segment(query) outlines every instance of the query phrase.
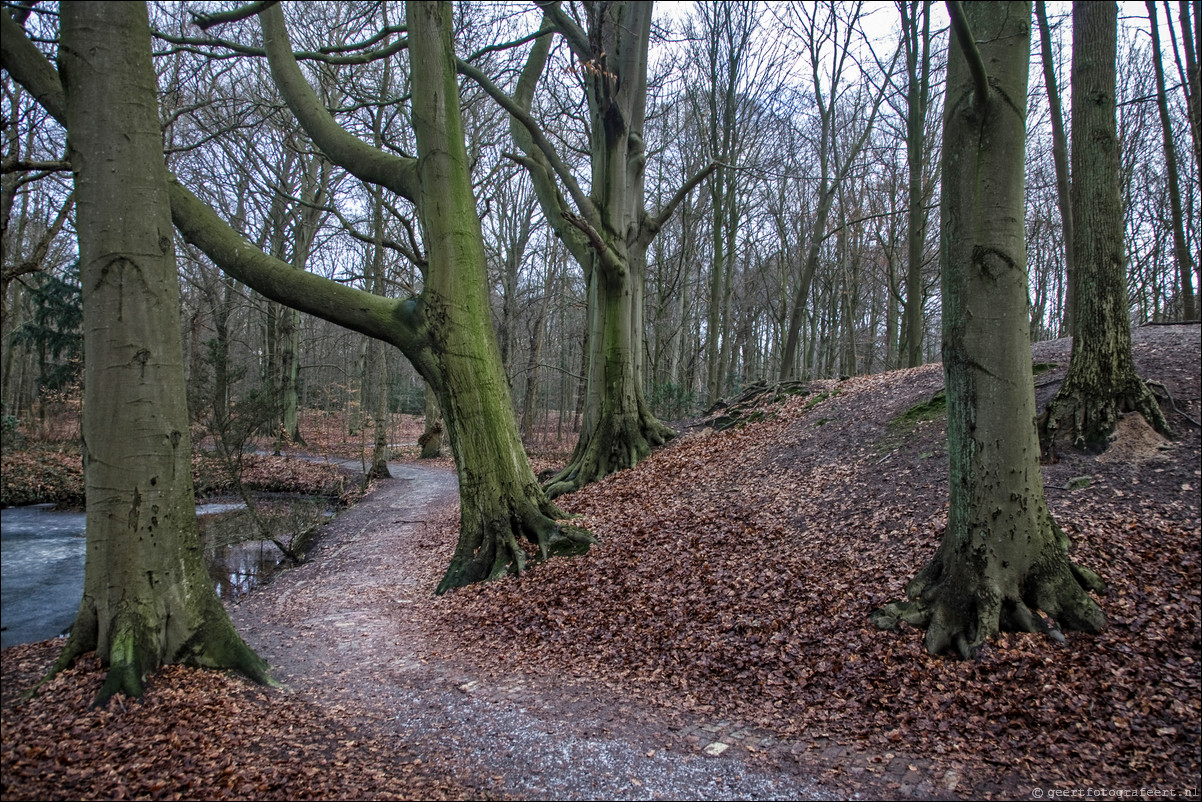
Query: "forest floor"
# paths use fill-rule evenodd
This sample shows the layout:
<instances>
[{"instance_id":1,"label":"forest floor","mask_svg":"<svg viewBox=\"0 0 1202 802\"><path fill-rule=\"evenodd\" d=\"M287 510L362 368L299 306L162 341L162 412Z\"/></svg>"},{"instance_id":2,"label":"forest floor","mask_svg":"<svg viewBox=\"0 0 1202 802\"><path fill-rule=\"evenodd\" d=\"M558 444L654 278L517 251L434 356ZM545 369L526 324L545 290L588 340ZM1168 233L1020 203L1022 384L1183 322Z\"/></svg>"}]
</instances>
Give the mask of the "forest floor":
<instances>
[{"instance_id":1,"label":"forest floor","mask_svg":"<svg viewBox=\"0 0 1202 802\"><path fill-rule=\"evenodd\" d=\"M272 665L285 690L265 689L224 674L172 667L151 676L145 701L87 708L103 677L95 660L83 660L28 702L17 698L51 663L61 640L13 647L2 652L2 790L4 799L131 798L580 798L1037 798L1058 795L1187 795L1198 791L1202 737L1202 634L1199 485L1202 481L1200 327L1148 326L1134 331L1137 368L1172 397L1163 403L1176 437L1167 442L1129 415L1103 455L1066 451L1043 469L1050 508L1074 543L1073 558L1106 579L1108 627L1096 637L1069 632L1066 646L1029 634L1003 634L971 662L928 657L919 631L878 632L867 614L903 594L905 583L934 554L946 517L945 419L930 402L943 383L940 365L812 385L809 392L758 409L757 422L719 432L696 425L639 466L559 500L602 540L587 556L539 565L520 577L432 596L455 543L457 516L454 472L408 462L325 528L307 564L280 574L229 610L241 633ZM1068 367L1068 341L1036 344L1038 401L1045 403Z\"/></svg>"}]
</instances>

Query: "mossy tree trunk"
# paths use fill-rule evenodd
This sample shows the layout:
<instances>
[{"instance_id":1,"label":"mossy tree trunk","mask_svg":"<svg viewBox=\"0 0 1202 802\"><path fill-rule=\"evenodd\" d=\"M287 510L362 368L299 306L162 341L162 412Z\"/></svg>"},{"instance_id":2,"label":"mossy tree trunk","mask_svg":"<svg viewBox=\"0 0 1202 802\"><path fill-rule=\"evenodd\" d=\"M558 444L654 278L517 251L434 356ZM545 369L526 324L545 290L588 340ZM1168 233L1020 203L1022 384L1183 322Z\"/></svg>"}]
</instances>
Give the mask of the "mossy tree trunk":
<instances>
[{"instance_id":1,"label":"mossy tree trunk","mask_svg":"<svg viewBox=\"0 0 1202 802\"><path fill-rule=\"evenodd\" d=\"M81 653L94 650L109 670L97 704L117 693L140 697L144 674L166 662L237 669L254 679L267 682L267 666L237 635L215 592L202 557L195 513L179 313L179 290L146 6L140 2L63 4L60 57L65 89L65 115L76 185L86 361L84 420L87 547L83 598L67 644L53 671L63 668Z\"/></svg>"},{"instance_id":2,"label":"mossy tree trunk","mask_svg":"<svg viewBox=\"0 0 1202 802\"><path fill-rule=\"evenodd\" d=\"M1137 411L1159 432L1168 434L1168 424L1154 397L1136 373L1132 354L1120 179L1120 152L1116 122L1117 3L1100 1L1073 4L1072 122L1072 263L1077 274L1071 361L1064 382L1049 403L1040 424L1045 450L1052 453L1058 435L1067 435L1075 445L1103 450L1122 412Z\"/></svg>"},{"instance_id":3,"label":"mossy tree trunk","mask_svg":"<svg viewBox=\"0 0 1202 802\"><path fill-rule=\"evenodd\" d=\"M280 7L272 7L260 14L273 77L306 132L328 157L361 178L389 189L414 202L421 220L429 264L424 289L419 297L399 302L343 287L311 274L285 279L262 253L245 253L209 211L176 185L176 223L224 268L243 272L245 282L279 300L397 345L437 394L460 476L461 530L455 554L438 591L519 571L526 565L528 543L537 558L584 551L595 540L585 532L556 524L563 515L540 490L522 447L489 311L482 233L473 198L459 110L449 3L410 3L407 12L414 93L413 117L419 155L417 159L392 156L351 136L334 122L307 84L292 55Z\"/></svg>"},{"instance_id":4,"label":"mossy tree trunk","mask_svg":"<svg viewBox=\"0 0 1202 802\"><path fill-rule=\"evenodd\" d=\"M1028 2L974 2L961 11L959 3L949 3L954 33L950 49L947 100L944 123L941 251L944 368L948 402L949 507L947 528L935 558L907 585L908 601L892 603L872 614L876 626L889 629L902 620L926 629L926 648L931 654L952 653L969 658L999 629L1047 632L1060 639L1060 628L1098 632L1106 619L1087 591L1102 589L1099 577L1069 561L1067 536L1054 523L1046 504L1040 467L1031 368L1023 217L1025 117L1031 10ZM1045 621L1040 611L1055 618L1055 627Z\"/></svg>"}]
</instances>

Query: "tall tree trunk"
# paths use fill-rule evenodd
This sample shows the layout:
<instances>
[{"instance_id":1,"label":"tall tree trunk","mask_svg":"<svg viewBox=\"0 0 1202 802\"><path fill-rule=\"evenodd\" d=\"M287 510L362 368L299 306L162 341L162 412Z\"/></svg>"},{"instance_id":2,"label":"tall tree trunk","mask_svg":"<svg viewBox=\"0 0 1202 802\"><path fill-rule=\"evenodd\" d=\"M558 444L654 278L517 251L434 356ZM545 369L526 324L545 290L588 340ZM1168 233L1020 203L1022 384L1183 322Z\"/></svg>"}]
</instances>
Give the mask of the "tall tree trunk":
<instances>
[{"instance_id":1,"label":"tall tree trunk","mask_svg":"<svg viewBox=\"0 0 1202 802\"><path fill-rule=\"evenodd\" d=\"M373 446L370 466L365 477L369 479L387 478L391 476L387 465L388 455L388 422L389 414L388 391L388 369L384 344L375 339L369 339L368 344L367 365L371 404L371 415L373 423Z\"/></svg>"},{"instance_id":2,"label":"tall tree trunk","mask_svg":"<svg viewBox=\"0 0 1202 802\"><path fill-rule=\"evenodd\" d=\"M1182 316L1185 321L1198 320L1198 313L1193 286L1194 260L1186 239L1179 181L1179 171L1174 142L1163 67L1155 0L1145 0L1149 18L1154 70L1156 78L1157 104L1162 125L1162 137L1169 194L1174 256L1178 267Z\"/></svg>"},{"instance_id":3,"label":"tall tree trunk","mask_svg":"<svg viewBox=\"0 0 1202 802\"><path fill-rule=\"evenodd\" d=\"M926 236L927 213L924 207L923 166L926 153L925 131L927 108L929 104L930 45L930 0L923 0L921 7L921 31L919 27L918 2L905 0L900 4L907 65L907 102L906 135L908 178L907 244L908 260L905 285L906 289L905 312L902 328L902 350L907 368L922 365L922 343L925 325L922 273Z\"/></svg>"},{"instance_id":4,"label":"tall tree trunk","mask_svg":"<svg viewBox=\"0 0 1202 802\"><path fill-rule=\"evenodd\" d=\"M414 95L414 119L419 154L417 205L426 237L431 267L423 297L423 314L438 349L439 369L433 373L452 447L456 454L461 492L461 529L456 551L438 591L522 570L528 556L516 538L523 537L534 543L540 556L585 551L593 539L579 530L558 526L555 520L565 516L542 494L524 453L492 325L482 236L474 199L459 112L459 97L451 35L451 4L407 3L414 85L432 88Z\"/></svg>"},{"instance_id":5,"label":"tall tree trunk","mask_svg":"<svg viewBox=\"0 0 1202 802\"><path fill-rule=\"evenodd\" d=\"M544 342L548 310L558 274L558 264L557 249L552 248L551 256L547 261L542 293L530 330L524 392L520 424L522 436L528 439L532 436L536 414L536 399L540 361Z\"/></svg>"},{"instance_id":6,"label":"tall tree trunk","mask_svg":"<svg viewBox=\"0 0 1202 802\"><path fill-rule=\"evenodd\" d=\"M1101 589L1099 577L1069 562L1067 537L1053 522L1045 501L1034 420L1035 405L1031 371L1023 215L1025 118L1031 10L1029 2L974 2L961 9L959 3L948 3L954 34L950 48L943 145L941 245L944 371L947 390L949 473L949 520L936 557L907 585L908 602L893 602L871 616L878 627L891 629L901 620L926 629L926 648L931 654L952 653L969 658L999 629L1048 632L1062 638L1038 613L1051 614L1059 628L1097 632L1106 619L1085 589Z\"/></svg>"},{"instance_id":7,"label":"tall tree trunk","mask_svg":"<svg viewBox=\"0 0 1202 802\"><path fill-rule=\"evenodd\" d=\"M1058 432L1070 436L1074 444L1102 451L1122 412L1139 411L1156 430L1168 434L1168 426L1155 398L1136 374L1132 353L1120 183L1120 152L1116 120L1117 5L1112 1L1076 2L1073 7L1072 124L1072 217L1075 226L1072 247L1079 275L1076 320L1069 371L1041 421L1045 450L1051 452Z\"/></svg>"},{"instance_id":8,"label":"tall tree trunk","mask_svg":"<svg viewBox=\"0 0 1202 802\"><path fill-rule=\"evenodd\" d=\"M146 6L140 2L63 4L60 61L65 81L66 119L77 189L86 361L84 430L87 509L87 549L83 598L66 646L53 671L58 671L84 652L95 650L109 671L96 703L118 692L140 697L145 674L162 664L175 662L236 669L259 681L267 681L267 666L237 635L214 590L202 558L194 506L179 311L179 295Z\"/></svg>"},{"instance_id":9,"label":"tall tree trunk","mask_svg":"<svg viewBox=\"0 0 1202 802\"><path fill-rule=\"evenodd\" d=\"M1198 48L1195 37L1195 31L1202 33L1196 26L1202 25L1202 3L1192 0L1195 11L1192 25L1190 10L1191 0L1179 0L1179 23L1181 30L1185 60L1185 79L1183 83L1183 90L1186 96L1191 135L1194 149L1195 167L1202 172L1202 74L1199 67L1198 56Z\"/></svg>"},{"instance_id":10,"label":"tall tree trunk","mask_svg":"<svg viewBox=\"0 0 1202 802\"><path fill-rule=\"evenodd\" d=\"M1036 0L1035 6L1041 37L1041 49L1043 70L1052 124L1053 158L1056 176L1058 208L1061 216L1063 245L1065 264L1065 289L1063 330L1076 334L1075 305L1077 277L1075 267L1073 210L1070 199L1070 182L1067 151L1067 144L1056 77L1050 30L1047 20L1044 0ZM1074 58L1076 54L1077 45L1074 39Z\"/></svg>"}]
</instances>

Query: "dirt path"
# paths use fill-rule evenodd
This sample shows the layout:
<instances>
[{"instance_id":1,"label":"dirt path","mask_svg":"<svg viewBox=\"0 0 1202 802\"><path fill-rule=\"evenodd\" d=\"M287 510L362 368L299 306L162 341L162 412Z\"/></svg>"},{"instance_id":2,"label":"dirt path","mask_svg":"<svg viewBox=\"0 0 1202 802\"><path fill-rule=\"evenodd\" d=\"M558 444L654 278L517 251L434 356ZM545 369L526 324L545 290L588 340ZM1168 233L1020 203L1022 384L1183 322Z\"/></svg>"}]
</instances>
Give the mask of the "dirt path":
<instances>
[{"instance_id":1,"label":"dirt path","mask_svg":"<svg viewBox=\"0 0 1202 802\"><path fill-rule=\"evenodd\" d=\"M431 587L411 569L425 558L424 532L428 521L458 501L455 475L448 470L394 463L393 476L328 527L308 564L281 574L230 611L246 641L275 667L275 676L292 690L336 711L370 723L409 746L427 762L484 795L511 795L530 799L842 798L844 792L822 787L798 766L749 765L738 756L708 755L697 737L657 722L655 715L573 685L535 689L524 677L491 678L487 668L474 667L446 655L447 646L430 623Z\"/></svg>"}]
</instances>

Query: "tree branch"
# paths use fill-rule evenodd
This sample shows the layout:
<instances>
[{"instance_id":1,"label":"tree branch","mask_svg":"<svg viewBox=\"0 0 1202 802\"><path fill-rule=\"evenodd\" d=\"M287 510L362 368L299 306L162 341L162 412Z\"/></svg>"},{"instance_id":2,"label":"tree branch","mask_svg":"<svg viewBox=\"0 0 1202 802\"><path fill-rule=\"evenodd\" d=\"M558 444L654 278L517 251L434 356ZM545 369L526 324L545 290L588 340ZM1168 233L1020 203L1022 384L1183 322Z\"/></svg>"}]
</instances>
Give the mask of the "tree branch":
<instances>
[{"instance_id":1,"label":"tree branch","mask_svg":"<svg viewBox=\"0 0 1202 802\"><path fill-rule=\"evenodd\" d=\"M978 108L984 108L989 101L989 84L983 60L971 30L964 16L962 5L958 0L947 0L946 5L954 34L967 62L974 83L974 95Z\"/></svg>"},{"instance_id":2,"label":"tree branch","mask_svg":"<svg viewBox=\"0 0 1202 802\"><path fill-rule=\"evenodd\" d=\"M565 210L561 212L561 217L574 227L581 231L587 238L590 244L598 254L604 254L608 251L608 247L596 229L580 216Z\"/></svg>"},{"instance_id":3,"label":"tree branch","mask_svg":"<svg viewBox=\"0 0 1202 802\"><path fill-rule=\"evenodd\" d=\"M59 124L65 125L65 94L57 71L26 35L24 29L12 19L5 8L0 11L0 62L5 70L33 96Z\"/></svg>"},{"instance_id":4,"label":"tree branch","mask_svg":"<svg viewBox=\"0 0 1202 802\"><path fill-rule=\"evenodd\" d=\"M523 126L530 135L534 144L545 157L555 173L562 182L583 216L587 218L594 227L599 219L595 207L578 185L570 171L531 115L485 76L479 69L460 58L456 58L457 71L475 82L506 111Z\"/></svg>"},{"instance_id":5,"label":"tree branch","mask_svg":"<svg viewBox=\"0 0 1202 802\"><path fill-rule=\"evenodd\" d=\"M0 162L0 173L5 174L19 172L41 172L45 173L71 171L71 163L66 160L31 160L8 158Z\"/></svg>"},{"instance_id":6,"label":"tree branch","mask_svg":"<svg viewBox=\"0 0 1202 802\"><path fill-rule=\"evenodd\" d=\"M412 302L384 298L296 268L288 263L270 256L247 241L175 178L171 177L168 186L173 220L184 239L201 250L226 273L270 299L399 347L408 354L425 346L425 333Z\"/></svg>"},{"instance_id":7,"label":"tree branch","mask_svg":"<svg viewBox=\"0 0 1202 802\"><path fill-rule=\"evenodd\" d=\"M288 105L308 135L329 158L362 180L385 187L411 201L418 197L417 160L393 156L365 143L342 128L328 112L302 74L292 52L281 8L275 4L259 14L272 77Z\"/></svg>"},{"instance_id":8,"label":"tree branch","mask_svg":"<svg viewBox=\"0 0 1202 802\"><path fill-rule=\"evenodd\" d=\"M193 23L203 30L226 23L239 21L255 15L278 2L278 0L258 0L247 5L224 12L204 13L192 13Z\"/></svg>"},{"instance_id":9,"label":"tree branch","mask_svg":"<svg viewBox=\"0 0 1202 802\"><path fill-rule=\"evenodd\" d=\"M688 179L660 211L656 216L644 220L640 237L645 236L649 240L655 236L671 217L680 203L684 201L695 186L707 178L718 167L730 167L716 160L711 162Z\"/></svg>"},{"instance_id":10,"label":"tree branch","mask_svg":"<svg viewBox=\"0 0 1202 802\"><path fill-rule=\"evenodd\" d=\"M324 49L316 51L297 51L292 54L297 60L314 61L337 66L367 64L390 56L407 48L409 39L403 37L384 47L374 50L347 56L332 55L367 45L390 33L405 30L401 27L387 29L363 44ZM189 49L205 47L220 47L238 54L256 57L267 57L265 49L241 44L233 41L211 36L201 39L174 35L159 31L153 31L154 38Z\"/></svg>"},{"instance_id":11,"label":"tree branch","mask_svg":"<svg viewBox=\"0 0 1202 802\"><path fill-rule=\"evenodd\" d=\"M550 20L554 24L555 28L565 39L573 53L581 63L586 63L593 59L594 55L588 37L583 29L578 25L562 10L561 3L557 0L553 2L539 2L535 3L543 12L545 18Z\"/></svg>"}]
</instances>

